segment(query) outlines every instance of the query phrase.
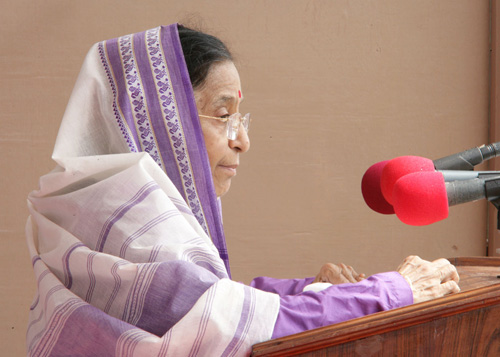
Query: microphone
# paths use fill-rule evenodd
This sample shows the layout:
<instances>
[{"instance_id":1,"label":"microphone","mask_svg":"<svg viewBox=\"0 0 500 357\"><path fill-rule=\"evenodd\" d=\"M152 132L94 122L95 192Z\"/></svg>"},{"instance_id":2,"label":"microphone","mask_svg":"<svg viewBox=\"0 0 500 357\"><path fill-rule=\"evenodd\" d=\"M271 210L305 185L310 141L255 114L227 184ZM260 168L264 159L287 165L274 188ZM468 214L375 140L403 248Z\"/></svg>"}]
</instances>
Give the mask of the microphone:
<instances>
[{"instance_id":1,"label":"microphone","mask_svg":"<svg viewBox=\"0 0 500 357\"><path fill-rule=\"evenodd\" d=\"M409 174L401 178L394 186L393 199L394 197L393 206L397 217L404 223L415 226L420 226L432 224L448 217L449 207L463 203L475 201L486 198L491 202L500 198L500 174L497 172L492 172L483 177L478 172L478 177L470 179L446 182L443 173L438 171L433 172L418 172Z\"/></svg>"},{"instance_id":2,"label":"microphone","mask_svg":"<svg viewBox=\"0 0 500 357\"><path fill-rule=\"evenodd\" d=\"M436 171L432 160L426 158L415 156L401 156L391 160L385 165L381 175L380 182L382 194L388 203L393 204L393 190L394 186L399 179L411 173L418 172L424 172L426 171L431 172Z\"/></svg>"},{"instance_id":3,"label":"microphone","mask_svg":"<svg viewBox=\"0 0 500 357\"><path fill-rule=\"evenodd\" d=\"M398 179L410 173L424 171L434 171L434 163L429 159L416 156L402 156L394 159L382 161L371 166L365 173L362 179L361 188L363 197L367 205L373 210L382 214L395 214L392 204L392 193L394 185Z\"/></svg>"},{"instance_id":4,"label":"microphone","mask_svg":"<svg viewBox=\"0 0 500 357\"><path fill-rule=\"evenodd\" d=\"M495 157L500 154L500 143L495 143L486 146L470 149L466 151L443 158L432 161L426 158L415 156L401 156L389 161L385 166L380 180L382 193L386 200L390 203L392 203L393 188L398 179L412 172L442 170L473 170L472 161L475 165L480 163L485 159Z\"/></svg>"},{"instance_id":5,"label":"microphone","mask_svg":"<svg viewBox=\"0 0 500 357\"><path fill-rule=\"evenodd\" d=\"M484 145L442 158L432 161L426 158L415 156L402 156L390 164L382 180L382 174L384 169L391 160L382 161L373 165L367 170L362 179L361 185L363 198L368 206L373 210L379 213L386 214L393 214L394 210L392 206L392 191L397 180L403 176L413 172L441 170L473 170L474 166L483 162L483 161L500 155L500 142Z\"/></svg>"},{"instance_id":6,"label":"microphone","mask_svg":"<svg viewBox=\"0 0 500 357\"><path fill-rule=\"evenodd\" d=\"M381 189L381 183L380 183L383 170L385 166L390 160L384 160L373 165L364 173L361 183L361 191L366 204L373 210L378 213L389 215L395 213L393 206L384 198Z\"/></svg>"}]
</instances>

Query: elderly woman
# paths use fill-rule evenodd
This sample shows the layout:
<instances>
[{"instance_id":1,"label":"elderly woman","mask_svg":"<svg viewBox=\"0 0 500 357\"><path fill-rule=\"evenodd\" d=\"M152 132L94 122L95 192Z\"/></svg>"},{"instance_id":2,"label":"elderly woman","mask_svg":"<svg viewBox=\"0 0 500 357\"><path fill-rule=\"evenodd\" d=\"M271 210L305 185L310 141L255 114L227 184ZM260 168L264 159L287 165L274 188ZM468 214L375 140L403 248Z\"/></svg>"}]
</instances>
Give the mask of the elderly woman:
<instances>
[{"instance_id":1,"label":"elderly woman","mask_svg":"<svg viewBox=\"0 0 500 357\"><path fill-rule=\"evenodd\" d=\"M117 355L121 356L198 355L246 355L257 342L441 296L458 290L456 269L445 260L429 262L411 256L394 272L377 274L365 279L348 266L326 264L316 278L285 280L257 278L248 286L231 280L219 200L229 189L243 153L249 149L249 115L238 114L243 97L239 75L228 50L217 38L174 24L98 43L88 53L63 119L53 154L57 167L40 180L40 189L29 195L30 216L27 226L27 239L38 286L38 292L31 308L27 337L28 355Z\"/></svg>"}]
</instances>

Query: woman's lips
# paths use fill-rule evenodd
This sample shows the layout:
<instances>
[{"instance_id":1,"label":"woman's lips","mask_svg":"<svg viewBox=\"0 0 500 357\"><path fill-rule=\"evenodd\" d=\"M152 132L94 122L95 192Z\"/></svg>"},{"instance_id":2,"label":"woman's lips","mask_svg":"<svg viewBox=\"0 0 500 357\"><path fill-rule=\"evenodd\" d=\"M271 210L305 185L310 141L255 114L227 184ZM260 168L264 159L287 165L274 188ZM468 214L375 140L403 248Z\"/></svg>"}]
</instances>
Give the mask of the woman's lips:
<instances>
[{"instance_id":1,"label":"woman's lips","mask_svg":"<svg viewBox=\"0 0 500 357\"><path fill-rule=\"evenodd\" d=\"M220 168L232 176L235 176L237 172L237 169L238 165L219 165L219 169Z\"/></svg>"}]
</instances>

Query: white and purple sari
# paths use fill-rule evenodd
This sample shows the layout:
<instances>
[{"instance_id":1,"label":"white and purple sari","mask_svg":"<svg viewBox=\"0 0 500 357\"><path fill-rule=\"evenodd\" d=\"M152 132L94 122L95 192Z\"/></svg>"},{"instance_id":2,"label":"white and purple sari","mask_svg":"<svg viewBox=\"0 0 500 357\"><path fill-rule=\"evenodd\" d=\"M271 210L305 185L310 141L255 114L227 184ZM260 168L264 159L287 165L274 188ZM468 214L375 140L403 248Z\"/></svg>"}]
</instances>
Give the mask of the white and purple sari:
<instances>
[{"instance_id":1,"label":"white and purple sari","mask_svg":"<svg viewBox=\"0 0 500 357\"><path fill-rule=\"evenodd\" d=\"M216 197L192 90L177 32L177 24L98 43L89 51L68 106L58 136L53 156L58 165L54 171L41 178L40 189L29 195L30 218L27 227L28 243L38 285L38 293L31 308L27 337L28 354L33 356L70 355L156 356L163 355L240 355L248 353L252 344L270 338L279 308L278 296L231 281L219 203Z\"/></svg>"},{"instance_id":2,"label":"white and purple sari","mask_svg":"<svg viewBox=\"0 0 500 357\"><path fill-rule=\"evenodd\" d=\"M28 199L30 214L27 225L27 239L37 283L37 294L31 307L27 336L27 349L30 356L76 355L121 356L237 356L249 354L252 345L269 339L411 303L411 291L402 277L396 273L379 274L360 283L333 286L319 293L301 291L313 279L283 280L259 278L247 286L231 280L219 202L216 196L191 85L180 44L177 28L175 24L98 43L88 53L63 119L53 154L58 167L40 179L40 189L31 193Z\"/></svg>"}]
</instances>

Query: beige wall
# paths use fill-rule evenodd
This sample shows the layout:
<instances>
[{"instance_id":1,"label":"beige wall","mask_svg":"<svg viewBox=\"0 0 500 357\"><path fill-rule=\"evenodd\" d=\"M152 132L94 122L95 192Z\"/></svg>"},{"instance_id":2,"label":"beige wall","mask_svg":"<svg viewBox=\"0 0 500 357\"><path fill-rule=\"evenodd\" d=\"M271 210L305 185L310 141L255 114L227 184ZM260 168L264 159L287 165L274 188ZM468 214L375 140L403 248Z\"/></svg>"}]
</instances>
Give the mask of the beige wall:
<instances>
[{"instance_id":1,"label":"beige wall","mask_svg":"<svg viewBox=\"0 0 500 357\"><path fill-rule=\"evenodd\" d=\"M481 202L452 207L449 219L427 227L411 227L400 223L395 216L381 216L367 208L360 193L360 180L367 167L376 162L407 154L438 158L485 143L488 137L488 75L489 1L412 1L408 0L352 1L285 0L263 1L125 1L94 0L80 1L18 1L5 2L0 14L1 126L0 134L2 202L0 216L1 299L0 342L5 355L23 355L27 314L34 292L34 282L23 233L26 216L26 194L37 187L38 177L53 168L50 156L62 113L87 49L97 41L177 21L196 24L227 41L238 59L245 95L242 111L252 111L252 149L242 157L242 166L229 194L223 198L224 219L234 278L247 282L254 276L299 277L314 275L324 261L344 262L367 274L394 269L404 257L413 253L429 259L462 255L485 255L487 203Z\"/></svg>"}]
</instances>

